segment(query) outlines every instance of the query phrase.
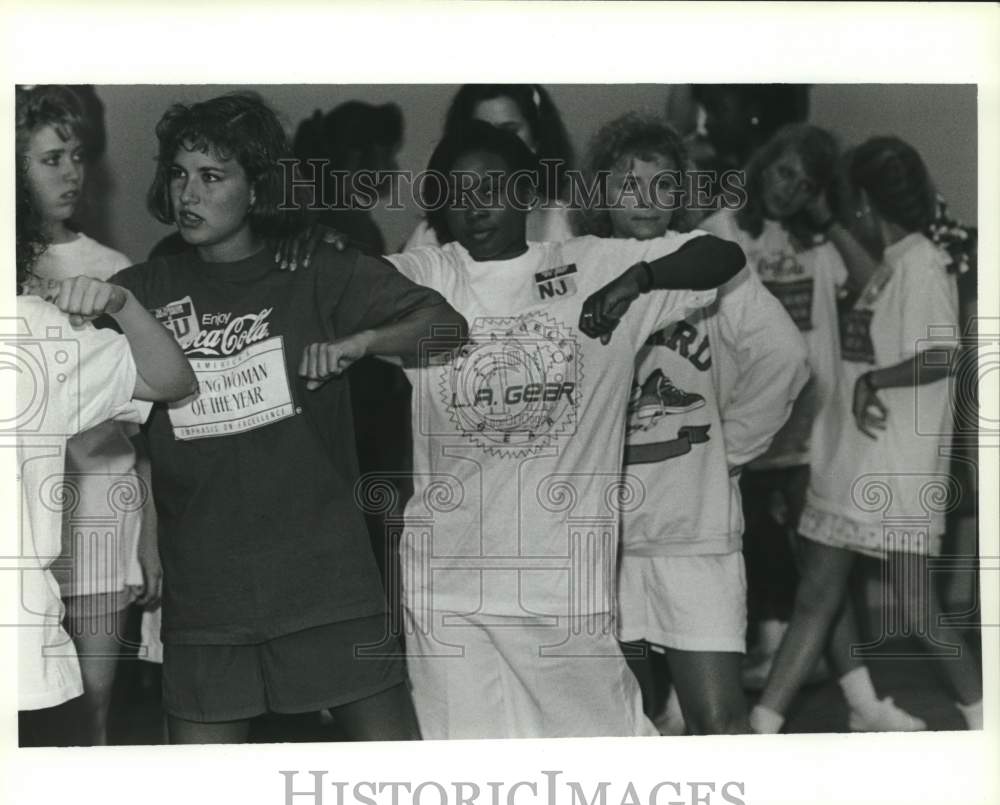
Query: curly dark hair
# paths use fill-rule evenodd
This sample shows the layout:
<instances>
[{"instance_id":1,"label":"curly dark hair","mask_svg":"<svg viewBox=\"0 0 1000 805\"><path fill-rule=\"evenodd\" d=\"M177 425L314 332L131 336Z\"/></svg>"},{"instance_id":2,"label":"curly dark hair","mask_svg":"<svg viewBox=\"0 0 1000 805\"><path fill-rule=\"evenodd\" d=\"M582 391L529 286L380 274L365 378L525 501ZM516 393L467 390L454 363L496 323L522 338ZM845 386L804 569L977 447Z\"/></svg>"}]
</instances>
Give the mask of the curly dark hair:
<instances>
[{"instance_id":1,"label":"curly dark hair","mask_svg":"<svg viewBox=\"0 0 1000 805\"><path fill-rule=\"evenodd\" d=\"M545 201L551 202L562 198L565 187L565 174L573 165L573 150L566 129L559 112L547 91L539 84L465 84L458 90L451 103L445 118L445 136L455 131L473 118L476 106L481 102L503 97L508 98L515 103L529 126L536 144L535 152L539 161L545 160L557 163L561 166L559 172L545 172L539 191Z\"/></svg>"},{"instance_id":2,"label":"curly dark hair","mask_svg":"<svg viewBox=\"0 0 1000 805\"><path fill-rule=\"evenodd\" d=\"M280 209L286 197L283 165L278 161L291 159L291 150L278 116L255 92L236 92L191 105L173 104L155 127L159 143L156 174L147 195L147 205L154 218L171 225L176 222L170 195L170 171L179 148L206 153L210 150L223 159L235 159L243 169L255 192L255 200L249 214L249 224L254 233L264 237L281 237L299 227L299 218L292 211Z\"/></svg>"},{"instance_id":3,"label":"curly dark hair","mask_svg":"<svg viewBox=\"0 0 1000 805\"><path fill-rule=\"evenodd\" d=\"M612 227L606 196L607 182L600 180L601 174L612 170L625 159L638 157L646 162L658 157L666 160L682 174L681 181L683 187L685 174L692 166L681 136L662 118L649 113L634 111L625 114L605 124L593 137L588 149L585 171L586 184L592 188L597 181L600 190L596 205L587 205L577 213L582 232L602 237L611 237ZM682 207L674 211L670 224L672 230L684 232L692 229L693 221L690 212Z\"/></svg>"},{"instance_id":4,"label":"curly dark hair","mask_svg":"<svg viewBox=\"0 0 1000 805\"><path fill-rule=\"evenodd\" d=\"M537 178L539 171L539 162L537 157L519 137L480 120L470 120L446 134L435 148L428 165L428 173L435 177L448 177L455 163L461 156L477 151L495 154L503 160L510 173L525 173ZM420 189L421 203L427 211L427 220L442 245L455 239L447 225L446 217L447 205L442 203L441 192L443 188L437 182L423 182Z\"/></svg>"},{"instance_id":5,"label":"curly dark hair","mask_svg":"<svg viewBox=\"0 0 1000 805\"><path fill-rule=\"evenodd\" d=\"M22 284L31 274L36 261L48 246L48 239L44 231L41 220L33 204L27 178L26 162L20 155L16 160L15 180L16 184L16 244L15 257L17 293L20 294Z\"/></svg>"},{"instance_id":6,"label":"curly dark hair","mask_svg":"<svg viewBox=\"0 0 1000 805\"><path fill-rule=\"evenodd\" d=\"M837 175L838 158L838 148L835 138L826 130L810 124L798 123L783 126L752 156L747 167L746 187L747 203L736 215L739 227L754 237L759 237L763 229L765 215L762 188L764 170L788 151L794 151L801 160L805 173L815 186L816 192L825 192L832 186Z\"/></svg>"},{"instance_id":7,"label":"curly dark hair","mask_svg":"<svg viewBox=\"0 0 1000 805\"><path fill-rule=\"evenodd\" d=\"M16 149L18 154L25 154L31 134L44 126L51 125L64 142L74 135L80 140L85 149L92 145L93 135L84 107L79 97L68 85L37 85L33 86L17 86L15 93L15 119Z\"/></svg>"}]
</instances>

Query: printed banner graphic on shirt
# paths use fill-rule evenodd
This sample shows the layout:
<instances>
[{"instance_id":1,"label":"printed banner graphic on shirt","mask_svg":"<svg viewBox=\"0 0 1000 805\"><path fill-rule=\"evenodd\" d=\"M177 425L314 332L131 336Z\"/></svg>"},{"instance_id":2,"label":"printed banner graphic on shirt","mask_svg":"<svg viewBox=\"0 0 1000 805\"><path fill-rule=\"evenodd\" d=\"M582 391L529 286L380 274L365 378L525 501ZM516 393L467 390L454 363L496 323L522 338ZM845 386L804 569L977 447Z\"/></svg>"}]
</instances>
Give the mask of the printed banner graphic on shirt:
<instances>
[{"instance_id":1,"label":"printed banner graphic on shirt","mask_svg":"<svg viewBox=\"0 0 1000 805\"><path fill-rule=\"evenodd\" d=\"M286 372L283 341L279 335L250 346L233 356L214 358L189 357L198 380L199 390L197 396L181 405L171 407L169 412L176 439L187 440L230 435L262 427L294 415L296 410L293 402Z\"/></svg>"},{"instance_id":2,"label":"printed banner graphic on shirt","mask_svg":"<svg viewBox=\"0 0 1000 805\"><path fill-rule=\"evenodd\" d=\"M479 317L472 322L470 340L451 364L443 368L439 388L454 425L469 441L496 456L524 457L553 444L560 436L571 435L575 429L582 376L582 362L579 348L570 328L543 312L534 312L515 317Z\"/></svg>"},{"instance_id":3,"label":"printed banner graphic on shirt","mask_svg":"<svg viewBox=\"0 0 1000 805\"><path fill-rule=\"evenodd\" d=\"M710 424L701 426L683 426L678 429L676 438L666 441L645 444L627 445L625 453L625 465L634 465L652 463L657 463L690 453L693 444L708 443Z\"/></svg>"},{"instance_id":4,"label":"printed banner graphic on shirt","mask_svg":"<svg viewBox=\"0 0 1000 805\"><path fill-rule=\"evenodd\" d=\"M859 309L855 308L840 317L840 330L841 352L843 360L874 365L875 361L874 347L871 337L871 323L873 311L869 309Z\"/></svg>"},{"instance_id":5,"label":"printed banner graphic on shirt","mask_svg":"<svg viewBox=\"0 0 1000 805\"><path fill-rule=\"evenodd\" d=\"M778 299L800 331L809 331L813 329L812 317L814 286L813 278L808 275L805 268L793 254L779 253L762 257L758 260L757 272L766 288Z\"/></svg>"},{"instance_id":6,"label":"printed banner graphic on shirt","mask_svg":"<svg viewBox=\"0 0 1000 805\"><path fill-rule=\"evenodd\" d=\"M765 287L778 299L800 331L806 332L813 329L812 316L814 285L812 278L786 282L764 282Z\"/></svg>"}]
</instances>

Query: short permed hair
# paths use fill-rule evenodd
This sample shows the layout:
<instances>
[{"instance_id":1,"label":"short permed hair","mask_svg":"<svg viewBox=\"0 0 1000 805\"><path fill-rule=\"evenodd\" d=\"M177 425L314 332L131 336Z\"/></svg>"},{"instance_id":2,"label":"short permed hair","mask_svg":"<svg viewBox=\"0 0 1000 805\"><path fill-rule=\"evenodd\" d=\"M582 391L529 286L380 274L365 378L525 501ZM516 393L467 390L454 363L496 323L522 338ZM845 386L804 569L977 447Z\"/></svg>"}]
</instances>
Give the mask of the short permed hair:
<instances>
[{"instance_id":1,"label":"short permed hair","mask_svg":"<svg viewBox=\"0 0 1000 805\"><path fill-rule=\"evenodd\" d=\"M296 219L292 212L281 209L285 196L284 170L280 160L291 159L291 150L284 130L276 114L255 92L237 92L190 105L174 104L168 109L155 127L159 143L156 174L147 195L147 206L153 216L162 223L175 224L175 217L170 195L170 173L178 150L213 152L221 159L235 159L245 172L255 192L255 201L249 213L249 224L254 233L264 237L280 237L293 231Z\"/></svg>"},{"instance_id":2,"label":"short permed hair","mask_svg":"<svg viewBox=\"0 0 1000 805\"><path fill-rule=\"evenodd\" d=\"M637 158L648 162L658 157L668 160L680 174L683 187L685 173L693 167L681 137L666 121L650 113L632 111L604 124L592 138L587 155L585 175L588 186L592 187L596 181L600 189L596 203L578 211L579 224L583 232L601 237L612 237L612 226L606 195L607 181L603 178L625 159ZM673 211L670 224L670 230L688 232L693 226L691 213L683 206Z\"/></svg>"},{"instance_id":3,"label":"short permed hair","mask_svg":"<svg viewBox=\"0 0 1000 805\"><path fill-rule=\"evenodd\" d=\"M540 165L537 157L520 138L514 134L479 120L471 120L446 134L435 148L428 165L428 172L437 177L448 177L460 157L478 151L494 154L502 158L510 174L524 172L533 176L537 187ZM447 207L440 204L440 199L432 197L428 185L423 185L420 192L421 202L427 212L427 219L441 244L454 240L445 218ZM441 190L435 181L435 189Z\"/></svg>"},{"instance_id":4,"label":"short permed hair","mask_svg":"<svg viewBox=\"0 0 1000 805\"><path fill-rule=\"evenodd\" d=\"M37 85L29 87L17 86L15 96L15 117L16 151L19 157L26 152L31 135L40 128L50 125L64 142L72 136L76 136L86 148L90 145L91 134L84 108L79 98L67 85Z\"/></svg>"}]
</instances>

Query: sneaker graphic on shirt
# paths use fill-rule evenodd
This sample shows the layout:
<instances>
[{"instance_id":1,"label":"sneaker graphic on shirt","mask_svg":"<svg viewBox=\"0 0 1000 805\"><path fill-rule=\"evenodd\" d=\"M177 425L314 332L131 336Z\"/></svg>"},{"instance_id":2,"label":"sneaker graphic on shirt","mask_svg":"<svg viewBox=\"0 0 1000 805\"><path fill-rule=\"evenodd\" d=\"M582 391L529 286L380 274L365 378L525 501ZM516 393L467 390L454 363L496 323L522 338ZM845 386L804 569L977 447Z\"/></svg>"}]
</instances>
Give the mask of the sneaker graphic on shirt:
<instances>
[{"instance_id":1,"label":"sneaker graphic on shirt","mask_svg":"<svg viewBox=\"0 0 1000 805\"><path fill-rule=\"evenodd\" d=\"M665 415L683 413L698 409L705 405L705 398L701 395L684 391L673 384L660 369L656 369L647 378L640 388L637 384L633 388L629 408L629 417L638 420L657 420Z\"/></svg>"}]
</instances>

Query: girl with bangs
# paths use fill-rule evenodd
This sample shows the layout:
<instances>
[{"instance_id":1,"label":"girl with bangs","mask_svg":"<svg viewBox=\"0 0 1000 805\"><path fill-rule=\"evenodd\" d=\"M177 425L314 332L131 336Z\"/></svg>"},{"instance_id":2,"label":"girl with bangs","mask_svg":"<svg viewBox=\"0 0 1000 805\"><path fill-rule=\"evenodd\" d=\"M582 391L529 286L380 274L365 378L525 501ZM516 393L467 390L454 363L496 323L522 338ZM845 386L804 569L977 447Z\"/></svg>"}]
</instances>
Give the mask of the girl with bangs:
<instances>
[{"instance_id":1,"label":"girl with bangs","mask_svg":"<svg viewBox=\"0 0 1000 805\"><path fill-rule=\"evenodd\" d=\"M704 229L742 245L751 268L787 312L807 343L811 377L796 401L786 423L775 436L768 450L751 462L740 477L746 523L745 554L748 574L749 622L757 626L756 645L742 676L746 689L761 689L791 612L798 576L792 547L809 477L810 445L814 419L833 394L838 290L849 278L840 254L809 215L807 206L833 183L838 156L837 143L827 131L808 124L793 124L779 129L751 158L746 170L746 201L740 209L724 209L702 222Z\"/></svg>"},{"instance_id":2,"label":"girl with bangs","mask_svg":"<svg viewBox=\"0 0 1000 805\"><path fill-rule=\"evenodd\" d=\"M87 276L45 280L34 271L49 247L53 229L32 171L38 170L30 155L16 155L16 246L17 312L26 354L34 351L36 358L16 384L16 446L20 530L17 536L17 554L26 562L19 576L17 691L20 746L39 746L51 742L47 711L84 694L84 706L101 696L92 689L95 657L85 653L94 645L80 639L72 616L63 622L68 611L52 568L60 553L63 516L57 504L66 499L84 501L66 487L79 482L69 478L68 445L108 421L137 422L141 415L141 401L177 400L191 393L196 379L183 354L163 328L124 289ZM88 322L104 314L114 318L123 335L96 329ZM98 673L114 669L119 644L116 640ZM81 655L74 651L63 625L68 626ZM78 744L78 737L66 734L60 744ZM50 158L48 167L60 168L61 159ZM95 724L89 718L84 725L89 731Z\"/></svg>"},{"instance_id":3,"label":"girl with bangs","mask_svg":"<svg viewBox=\"0 0 1000 805\"><path fill-rule=\"evenodd\" d=\"M849 711L849 729L857 731L914 731L926 728L926 723L895 705L892 698L878 696L866 662L850 649L860 643L858 626L849 607L849 577L859 555L877 558L894 570L886 618L903 635L911 635L932 652L969 729L983 729L982 679L964 631L947 624L928 558L941 555L947 511L957 504L948 470L948 451L953 425L948 377L955 364L959 311L955 276L969 259L973 239L959 227L942 229L943 209L923 160L911 145L892 136L872 138L848 152L832 209L825 192L812 199L805 211L815 227L824 231L850 271L852 298L844 307L834 354L834 381L815 421L811 478L798 527L802 574L791 619L751 722L757 732L779 732L787 709L829 639Z\"/></svg>"},{"instance_id":4,"label":"girl with bangs","mask_svg":"<svg viewBox=\"0 0 1000 805\"><path fill-rule=\"evenodd\" d=\"M646 504L624 512L618 593L619 637L660 676L658 657L665 657L674 686L665 714L656 720L663 734L688 730L694 734L748 733L747 709L740 683L740 662L746 647L746 579L740 545L743 527L738 480L742 467L764 452L788 417L793 401L807 379L805 344L788 315L753 272L743 272L720 289L717 301L650 335L637 356L628 413L625 471L643 484ZM659 118L632 112L608 123L595 136L588 159L588 180L607 187L599 203L584 213L585 228L602 237L650 240L692 228L686 197L688 158L678 134ZM637 656L632 665L647 691L647 712L657 709L648 691L656 683Z\"/></svg>"},{"instance_id":5,"label":"girl with bangs","mask_svg":"<svg viewBox=\"0 0 1000 805\"><path fill-rule=\"evenodd\" d=\"M66 624L77 651L85 687L79 714L80 734L73 742L102 746L108 742L107 725L119 653L124 639L126 609L132 602L153 607L159 598L160 570L154 542L150 542L152 505L148 500L148 462L138 455L133 439L139 435L134 423L105 421L69 440L66 449L65 483L73 492L63 512L62 560L54 570L66 608ZM47 245L31 269L38 277L59 282L81 276L104 281L132 263L126 256L103 245L79 231L73 220L84 198L89 157L96 134L88 120L81 100L71 86L40 85L16 89L16 144L27 188ZM112 530L92 526L96 522L115 522Z\"/></svg>"},{"instance_id":6,"label":"girl with bangs","mask_svg":"<svg viewBox=\"0 0 1000 805\"><path fill-rule=\"evenodd\" d=\"M452 100L445 118L444 137L453 136L472 121L482 121L517 136L532 152L538 160L551 166L541 171L538 191L539 203L529 213L527 219L527 240L532 241L561 242L573 236L571 212L564 198L566 172L573 167L573 150L561 116L549 93L543 86L535 84L463 84ZM429 215L416 227L403 249L441 245L454 241L455 237L442 216Z\"/></svg>"},{"instance_id":7,"label":"girl with bangs","mask_svg":"<svg viewBox=\"0 0 1000 805\"><path fill-rule=\"evenodd\" d=\"M155 407L146 428L152 462L164 569L163 624L163 701L170 740L176 743L242 742L247 739L250 719L267 712L296 713L330 709L348 738L389 740L419 737L397 642L387 635L384 598L377 568L353 493L358 474L347 381L326 382L368 353L414 360L436 324L461 340L465 322L436 293L411 283L381 259L321 244L310 262L294 273L277 271L264 239L289 234L295 222L283 208L281 161L290 151L278 118L257 95L241 93L169 108L155 128L159 144L156 176L147 199L156 219L176 226L190 250L128 269L115 277L170 329L197 372L199 393L181 404Z\"/></svg>"}]
</instances>

